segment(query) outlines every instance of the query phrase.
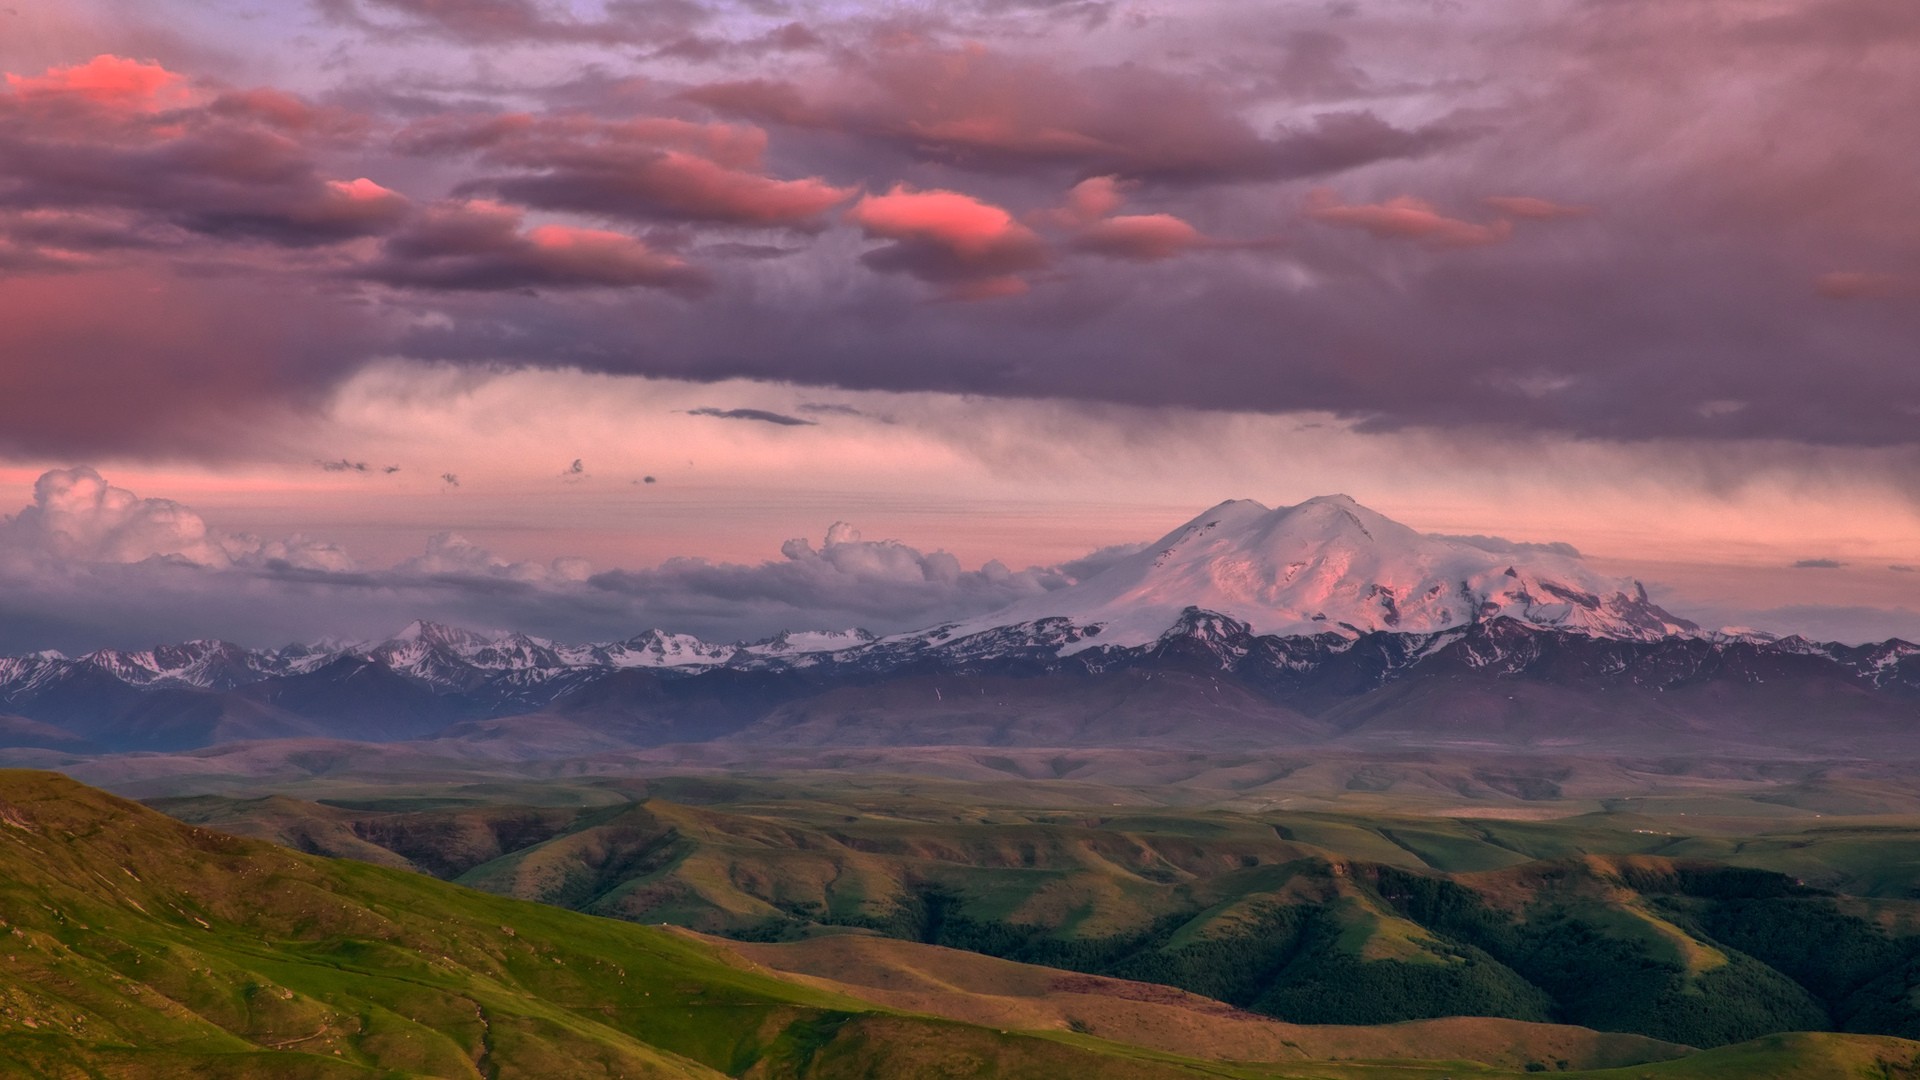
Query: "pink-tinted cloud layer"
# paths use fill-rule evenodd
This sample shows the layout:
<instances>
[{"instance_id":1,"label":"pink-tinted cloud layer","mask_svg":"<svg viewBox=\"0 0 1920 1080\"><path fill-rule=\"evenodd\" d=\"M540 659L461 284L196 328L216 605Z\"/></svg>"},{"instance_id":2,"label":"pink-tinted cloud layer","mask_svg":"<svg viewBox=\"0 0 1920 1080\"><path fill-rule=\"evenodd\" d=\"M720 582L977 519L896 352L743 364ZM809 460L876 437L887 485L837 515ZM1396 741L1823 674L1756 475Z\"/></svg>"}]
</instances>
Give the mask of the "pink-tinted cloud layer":
<instances>
[{"instance_id":1,"label":"pink-tinted cloud layer","mask_svg":"<svg viewBox=\"0 0 1920 1080\"><path fill-rule=\"evenodd\" d=\"M1904 0L1814 0L1447 5L977 1L938 6L708 0L561 5L529 0L315 0L222 20L179 0L136 19L59 22L0 48L0 453L246 456L268 430L375 359L576 367L609 372L1263 411L1326 410L1372 430L1545 431L1576 437L1920 446L1920 224L1905 213L1920 146L1905 105L1920 94L1920 18Z\"/></svg>"}]
</instances>

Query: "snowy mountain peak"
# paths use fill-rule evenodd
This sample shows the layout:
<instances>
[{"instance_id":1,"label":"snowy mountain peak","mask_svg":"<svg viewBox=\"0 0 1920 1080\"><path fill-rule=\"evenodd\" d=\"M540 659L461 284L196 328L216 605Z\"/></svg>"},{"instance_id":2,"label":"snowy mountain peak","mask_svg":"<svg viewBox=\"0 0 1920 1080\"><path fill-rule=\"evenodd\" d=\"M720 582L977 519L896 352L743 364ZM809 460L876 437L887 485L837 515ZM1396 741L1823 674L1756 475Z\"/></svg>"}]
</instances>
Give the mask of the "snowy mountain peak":
<instances>
[{"instance_id":1,"label":"snowy mountain peak","mask_svg":"<svg viewBox=\"0 0 1920 1080\"><path fill-rule=\"evenodd\" d=\"M416 645L445 648L461 653L485 647L493 643L491 639L471 631L423 620L415 620L398 632L384 644L391 645Z\"/></svg>"},{"instance_id":2,"label":"snowy mountain peak","mask_svg":"<svg viewBox=\"0 0 1920 1080\"><path fill-rule=\"evenodd\" d=\"M1343 495L1328 495L1273 509L1251 500L1234 500L1212 507L1145 549L1078 583L964 624L957 634L1058 615L1080 626L1103 625L1100 645L1136 646L1152 642L1194 608L1244 622L1257 634L1283 635L1385 631L1432 633L1504 616L1525 624L1635 640L1696 632L1698 627L1653 605L1637 582L1600 575L1574 556L1552 552L1496 553L1453 540L1424 535Z\"/></svg>"},{"instance_id":3,"label":"snowy mountain peak","mask_svg":"<svg viewBox=\"0 0 1920 1080\"><path fill-rule=\"evenodd\" d=\"M784 631L770 638L744 646L741 651L753 654L765 654L827 652L851 648L870 643L877 639L865 629L852 628L841 631Z\"/></svg>"}]
</instances>

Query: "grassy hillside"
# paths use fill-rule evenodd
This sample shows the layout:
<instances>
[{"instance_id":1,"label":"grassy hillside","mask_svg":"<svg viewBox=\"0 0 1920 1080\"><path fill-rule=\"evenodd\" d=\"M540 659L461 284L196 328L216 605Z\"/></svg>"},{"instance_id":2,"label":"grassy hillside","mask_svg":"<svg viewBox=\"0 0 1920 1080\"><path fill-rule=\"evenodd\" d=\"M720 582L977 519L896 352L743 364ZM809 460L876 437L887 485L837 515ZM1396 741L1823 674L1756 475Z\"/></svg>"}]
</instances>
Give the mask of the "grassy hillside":
<instances>
[{"instance_id":1,"label":"grassy hillside","mask_svg":"<svg viewBox=\"0 0 1920 1080\"><path fill-rule=\"evenodd\" d=\"M1084 1040L1066 1042L883 1013L857 1000L746 971L708 947L663 931L480 894L399 870L319 859L193 827L49 774L4 772L0 780L0 1072L6 1076L162 1078L585 1077L826 1077L860 1075L896 1054L890 1043L910 1044L927 1073L883 1072L878 1075L933 1075L988 1059L1005 1076L1101 1075L1155 1080L1196 1074L1182 1061ZM1231 1075L1284 1075L1251 1067Z\"/></svg>"},{"instance_id":2,"label":"grassy hillside","mask_svg":"<svg viewBox=\"0 0 1920 1080\"><path fill-rule=\"evenodd\" d=\"M1588 1033L1466 1021L1511 1037L1499 1056L1455 1029L1435 1050L1483 1053L1501 1065L1393 1060L1200 1061L1156 1047L1123 1045L1127 1027L1047 1023L1043 1011L987 1026L887 1009L858 997L867 975L825 984L776 974L677 933L479 893L404 870L313 857L183 823L47 773L0 772L0 1076L359 1080L406 1078L738 1077L761 1080L1102 1076L1103 1080L1346 1078L1502 1076L1604 1063L1624 1047L1649 1048ZM1920 1077L1920 1044L1888 1039L1796 1035L1631 1067L1626 1075L1657 1080L1737 1076ZM1406 1047L1406 1032L1301 1049L1298 1055ZM1042 992L1083 1002L1090 994L1071 985ZM1398 917L1378 905L1366 914L1386 924ZM1421 946L1413 939L1371 954Z\"/></svg>"},{"instance_id":3,"label":"grassy hillside","mask_svg":"<svg viewBox=\"0 0 1920 1080\"><path fill-rule=\"evenodd\" d=\"M1018 806L1003 790L931 783L885 788L874 778L832 789L817 778L672 777L599 787L651 799L545 807L389 798L302 804L294 800L167 800L170 812L335 854L399 860L487 891L638 921L665 922L749 940L789 940L843 927L1080 972L1167 984L1298 1024L1377 1024L1456 1015L1573 1024L1707 1047L1805 1028L1920 1036L1920 914L1911 855L1920 833L1909 819L1825 816L1847 797L1830 789L1813 809L1721 796L1643 798L1559 819L1190 809L1093 803L1106 789L1036 792L1064 807ZM1522 787L1527 775L1482 770L1488 780Z\"/></svg>"}]
</instances>

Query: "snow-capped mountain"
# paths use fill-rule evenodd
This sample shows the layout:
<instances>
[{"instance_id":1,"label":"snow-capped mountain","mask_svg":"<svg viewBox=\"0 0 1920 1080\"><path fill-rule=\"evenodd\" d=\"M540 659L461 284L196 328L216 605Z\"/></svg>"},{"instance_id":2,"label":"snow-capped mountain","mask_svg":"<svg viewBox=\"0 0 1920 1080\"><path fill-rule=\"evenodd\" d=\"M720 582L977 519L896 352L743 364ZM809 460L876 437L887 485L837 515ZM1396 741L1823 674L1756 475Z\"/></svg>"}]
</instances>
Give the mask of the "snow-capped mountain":
<instances>
[{"instance_id":1,"label":"snow-capped mountain","mask_svg":"<svg viewBox=\"0 0 1920 1080\"><path fill-rule=\"evenodd\" d=\"M1731 737L1793 742L1824 738L1822 709L1876 724L1874 738L1920 739L1920 647L1900 640L1854 647L1743 631L1707 631L1658 607L1636 582L1601 576L1575 556L1548 549L1498 550L1420 534L1338 495L1275 509L1240 500L1213 507L1153 545L1077 583L984 616L879 639L863 630L785 632L757 642L716 643L655 629L615 643L566 644L515 632L481 633L420 621L379 643L326 642L258 652L216 640L68 658L52 652L0 659L0 716L52 726L79 743L121 749L175 749L237 739L317 735L385 740L422 737L463 721L537 713L591 718L644 742L697 741L765 728L777 738L888 738L825 716L864 716L860 724L917 725L911 738L938 742L977 720L988 688L1015 731L1030 718L1137 704L1139 722L1171 739L1203 738L1223 685L1237 688L1242 739L1261 740L1261 731L1355 730L1394 724L1452 723L1449 738L1477 731L1529 688L1540 728L1506 727L1489 736L1522 743L1579 715L1598 733L1625 716L1697 739L1730 723Z\"/></svg>"},{"instance_id":2,"label":"snow-capped mountain","mask_svg":"<svg viewBox=\"0 0 1920 1080\"><path fill-rule=\"evenodd\" d=\"M1089 579L955 627L957 635L1049 617L1063 617L1078 627L1100 627L1099 635L1067 648L1141 646L1157 639L1191 607L1240 620L1258 635L1309 635L1329 631L1351 636L1369 632L1432 633L1502 617L1525 624L1629 641L1699 633L1699 626L1656 607L1638 583L1600 575L1576 558L1550 552L1498 553L1453 540L1424 535L1338 494L1274 510L1249 500L1227 501L1205 512L1151 545Z\"/></svg>"}]
</instances>

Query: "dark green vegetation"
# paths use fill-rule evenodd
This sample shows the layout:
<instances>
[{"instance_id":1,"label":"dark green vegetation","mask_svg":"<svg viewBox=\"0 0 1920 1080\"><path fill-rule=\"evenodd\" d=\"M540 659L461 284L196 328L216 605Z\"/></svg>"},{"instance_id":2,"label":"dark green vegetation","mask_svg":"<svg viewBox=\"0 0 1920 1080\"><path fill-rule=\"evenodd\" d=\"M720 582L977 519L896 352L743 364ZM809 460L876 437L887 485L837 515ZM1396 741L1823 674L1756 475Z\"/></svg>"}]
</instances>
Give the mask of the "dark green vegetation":
<instances>
[{"instance_id":1,"label":"dark green vegetation","mask_svg":"<svg viewBox=\"0 0 1920 1080\"><path fill-rule=\"evenodd\" d=\"M1673 796L1603 802L1561 819L1509 809L1500 817L1095 805L1096 788L1067 810L1021 807L1007 791L957 783L685 777L558 784L575 806L510 805L451 788L422 801L162 800L168 812L319 851L403 863L490 891L633 920L674 923L747 940L782 940L847 928L1062 969L1167 984L1295 1023L1373 1024L1463 1014L1571 1024L1711 1047L1782 1031L1825 1030L1920 1037L1920 827L1887 815L1830 816L1779 797ZM1795 797L1829 809L1865 794L1819 790Z\"/></svg>"},{"instance_id":2,"label":"dark green vegetation","mask_svg":"<svg viewBox=\"0 0 1920 1080\"><path fill-rule=\"evenodd\" d=\"M1566 1023L1702 1046L1724 1045L1779 1031L1832 1029L1920 1037L1920 936L1897 936L1841 909L1841 899L1798 888L1779 875L1646 863L1633 867L1547 864L1536 867L1524 905L1504 910L1467 884L1387 867L1355 866L1352 898L1243 901L1245 916L1221 925L1212 911L1165 917L1136 931L1093 937L1061 937L1056 927L980 920L965 914L967 898L941 889L928 889L900 905L889 919L826 919L902 938L1054 967L1171 985L1288 1021L1311 1024L1381 1024L1428 1017L1471 1015ZM1325 866L1293 866L1295 891L1324 884ZM798 917L745 933L748 938L805 932ZM1483 884L1502 891L1516 882L1505 875Z\"/></svg>"}]
</instances>

